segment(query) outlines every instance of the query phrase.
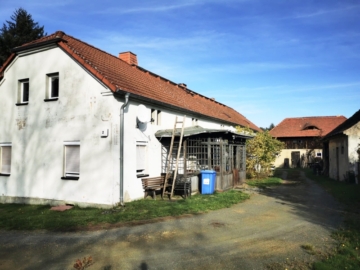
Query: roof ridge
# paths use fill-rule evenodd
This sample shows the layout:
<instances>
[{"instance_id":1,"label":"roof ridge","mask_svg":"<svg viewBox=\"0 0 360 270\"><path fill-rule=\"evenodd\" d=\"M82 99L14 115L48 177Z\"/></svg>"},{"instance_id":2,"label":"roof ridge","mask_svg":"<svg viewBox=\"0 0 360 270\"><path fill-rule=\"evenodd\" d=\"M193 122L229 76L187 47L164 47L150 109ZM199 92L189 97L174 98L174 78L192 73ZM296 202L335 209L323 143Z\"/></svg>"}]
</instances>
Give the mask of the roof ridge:
<instances>
[{"instance_id":1,"label":"roof ridge","mask_svg":"<svg viewBox=\"0 0 360 270\"><path fill-rule=\"evenodd\" d=\"M64 34L64 36L66 36L78 41L94 49L101 51L101 52L106 54L125 63L131 66L131 65L122 60L118 57L107 52L88 43L80 39L74 37L63 32Z\"/></svg>"},{"instance_id":2,"label":"roof ridge","mask_svg":"<svg viewBox=\"0 0 360 270\"><path fill-rule=\"evenodd\" d=\"M59 32L63 34L62 37L65 36L69 37L90 47L108 55L114 58L115 59L127 64L127 65L136 67L137 69L138 70L144 73L146 73L156 78L161 78L164 82L168 82L172 84L177 87L179 87L188 92L190 92L199 96L210 100L223 106L230 108L226 105L213 99L201 94L186 87L183 87L179 85L182 83L176 83L171 80L168 79L148 70L138 65L130 64L122 60L118 57L105 51L90 44L82 40L69 35L62 31L56 31L56 32L48 36L55 35Z\"/></svg>"},{"instance_id":3,"label":"roof ridge","mask_svg":"<svg viewBox=\"0 0 360 270\"><path fill-rule=\"evenodd\" d=\"M290 119L299 119L314 118L331 118L346 117L342 115L335 115L333 116L312 116L296 117L288 117L283 120Z\"/></svg>"}]
</instances>

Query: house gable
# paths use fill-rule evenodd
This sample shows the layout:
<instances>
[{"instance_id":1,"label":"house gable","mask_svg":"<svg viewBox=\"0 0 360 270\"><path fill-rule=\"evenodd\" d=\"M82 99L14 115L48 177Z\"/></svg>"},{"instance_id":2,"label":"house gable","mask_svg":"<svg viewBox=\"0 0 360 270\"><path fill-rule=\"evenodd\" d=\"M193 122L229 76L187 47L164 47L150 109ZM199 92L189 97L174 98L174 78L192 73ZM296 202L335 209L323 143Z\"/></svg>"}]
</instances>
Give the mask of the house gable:
<instances>
[{"instance_id":1,"label":"house gable","mask_svg":"<svg viewBox=\"0 0 360 270\"><path fill-rule=\"evenodd\" d=\"M89 75L89 71L82 67L57 46L48 45L40 50L18 52L4 72L5 77L0 81L0 88L2 95L0 102L1 117L0 132L0 143L9 142L12 147L11 158L11 175L2 177L0 185L0 193L17 202L31 202L38 198L37 203L46 202L50 199L54 201L62 200L68 203L73 203L81 201L104 205L111 205L117 198L114 179L112 174L113 166L109 143L111 138L100 138L101 129L108 129L110 135L116 136L117 125L111 123L111 116L119 113L120 102L113 98L113 95L105 96L101 93L106 92L105 84L100 84L98 79ZM61 179L64 174L65 147L69 144L73 146L76 141L80 148L80 180ZM17 88L19 81L28 80L30 85L28 103L17 107L18 98ZM58 98L47 98L47 92L48 78L56 76L59 78ZM108 190L103 188L101 194L94 194L94 190L100 190L104 186L109 186ZM93 170L100 165L98 160L102 161L101 170ZM101 179L101 181L89 181L93 179ZM93 155L97 159L90 159Z\"/></svg>"}]
</instances>

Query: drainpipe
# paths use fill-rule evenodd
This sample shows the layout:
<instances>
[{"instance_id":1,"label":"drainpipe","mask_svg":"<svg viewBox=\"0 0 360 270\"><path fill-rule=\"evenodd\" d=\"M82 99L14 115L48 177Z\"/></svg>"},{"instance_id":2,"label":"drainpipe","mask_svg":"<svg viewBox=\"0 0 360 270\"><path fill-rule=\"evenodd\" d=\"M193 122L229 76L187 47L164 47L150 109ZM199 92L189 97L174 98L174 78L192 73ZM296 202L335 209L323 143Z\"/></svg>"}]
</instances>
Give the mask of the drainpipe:
<instances>
[{"instance_id":1,"label":"drainpipe","mask_svg":"<svg viewBox=\"0 0 360 270\"><path fill-rule=\"evenodd\" d=\"M126 93L125 96L125 103L121 106L120 111L120 205L123 206L124 206L124 196L123 192L124 180L124 134L124 111L126 108L126 107L128 104L130 93Z\"/></svg>"}]
</instances>

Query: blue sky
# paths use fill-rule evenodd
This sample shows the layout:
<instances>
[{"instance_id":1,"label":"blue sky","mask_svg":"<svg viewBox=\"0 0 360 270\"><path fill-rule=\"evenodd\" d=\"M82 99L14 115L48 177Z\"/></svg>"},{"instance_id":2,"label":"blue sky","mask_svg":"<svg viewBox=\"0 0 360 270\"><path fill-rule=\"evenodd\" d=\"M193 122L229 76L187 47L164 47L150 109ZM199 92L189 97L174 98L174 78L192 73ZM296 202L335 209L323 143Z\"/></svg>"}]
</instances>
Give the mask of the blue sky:
<instances>
[{"instance_id":1,"label":"blue sky","mask_svg":"<svg viewBox=\"0 0 360 270\"><path fill-rule=\"evenodd\" d=\"M68 34L114 55L126 51L131 51L137 54L140 66L177 83L186 83L189 89L217 100L237 110L259 127L268 127L272 122L276 125L287 117L342 115L349 117L360 109L360 1L334 0L199 0L170 1L160 0L155 1L65 0L60 1L26 0L0 0L0 24L9 19L16 9L22 7L30 13L35 21L44 26L48 35L60 29Z\"/></svg>"}]
</instances>

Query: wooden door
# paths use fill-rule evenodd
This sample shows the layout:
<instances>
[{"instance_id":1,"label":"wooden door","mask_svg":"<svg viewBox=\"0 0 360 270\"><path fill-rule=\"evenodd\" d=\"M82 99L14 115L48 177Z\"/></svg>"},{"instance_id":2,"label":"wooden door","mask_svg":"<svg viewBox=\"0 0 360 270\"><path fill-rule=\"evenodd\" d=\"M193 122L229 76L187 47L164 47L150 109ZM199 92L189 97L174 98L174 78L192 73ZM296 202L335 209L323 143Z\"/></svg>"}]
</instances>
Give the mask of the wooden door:
<instances>
[{"instance_id":1,"label":"wooden door","mask_svg":"<svg viewBox=\"0 0 360 270\"><path fill-rule=\"evenodd\" d=\"M291 162L292 168L299 167L300 167L300 151L292 151L291 154Z\"/></svg>"}]
</instances>

